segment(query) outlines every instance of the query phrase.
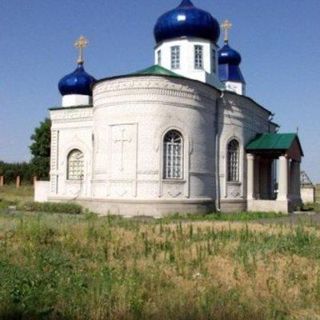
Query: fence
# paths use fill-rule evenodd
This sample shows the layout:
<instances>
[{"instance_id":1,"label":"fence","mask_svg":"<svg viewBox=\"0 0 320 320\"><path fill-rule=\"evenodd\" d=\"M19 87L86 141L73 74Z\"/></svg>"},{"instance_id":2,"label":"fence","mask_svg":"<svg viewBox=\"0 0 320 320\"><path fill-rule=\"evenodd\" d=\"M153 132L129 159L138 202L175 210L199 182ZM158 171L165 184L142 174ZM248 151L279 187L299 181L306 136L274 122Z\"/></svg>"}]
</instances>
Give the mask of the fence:
<instances>
[{"instance_id":1,"label":"fence","mask_svg":"<svg viewBox=\"0 0 320 320\"><path fill-rule=\"evenodd\" d=\"M16 188L20 188L22 183L22 180L20 176L16 176L15 180L15 184ZM4 176L0 176L0 187L4 187L6 183L5 178ZM37 178L35 175L32 180L32 183L34 186L37 180Z\"/></svg>"}]
</instances>

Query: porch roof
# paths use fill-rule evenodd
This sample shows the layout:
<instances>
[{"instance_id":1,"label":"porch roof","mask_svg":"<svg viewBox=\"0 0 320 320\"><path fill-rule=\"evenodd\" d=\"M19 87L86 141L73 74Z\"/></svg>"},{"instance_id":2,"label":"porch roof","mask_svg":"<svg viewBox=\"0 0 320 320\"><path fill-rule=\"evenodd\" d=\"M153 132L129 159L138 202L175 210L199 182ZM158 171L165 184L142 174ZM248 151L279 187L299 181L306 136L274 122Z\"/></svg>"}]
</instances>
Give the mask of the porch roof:
<instances>
[{"instance_id":1,"label":"porch roof","mask_svg":"<svg viewBox=\"0 0 320 320\"><path fill-rule=\"evenodd\" d=\"M264 133L262 134L258 134L254 139L250 141L246 147L246 152L267 152L284 153L289 150L293 148L296 142L298 147L300 150L300 155L303 156L303 151L297 134L293 133Z\"/></svg>"}]
</instances>

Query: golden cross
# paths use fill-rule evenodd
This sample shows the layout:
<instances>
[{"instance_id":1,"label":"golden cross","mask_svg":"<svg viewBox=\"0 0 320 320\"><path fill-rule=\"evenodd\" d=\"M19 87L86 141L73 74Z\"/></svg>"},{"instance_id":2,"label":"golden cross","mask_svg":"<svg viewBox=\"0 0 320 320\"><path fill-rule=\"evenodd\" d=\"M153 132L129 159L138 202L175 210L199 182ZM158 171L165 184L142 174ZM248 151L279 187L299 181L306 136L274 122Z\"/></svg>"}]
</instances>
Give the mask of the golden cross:
<instances>
[{"instance_id":1,"label":"golden cross","mask_svg":"<svg viewBox=\"0 0 320 320\"><path fill-rule=\"evenodd\" d=\"M221 25L221 26L224 31L224 42L226 42L227 43L229 39L229 30L232 28L232 24L229 20L225 20Z\"/></svg>"},{"instance_id":2,"label":"golden cross","mask_svg":"<svg viewBox=\"0 0 320 320\"><path fill-rule=\"evenodd\" d=\"M84 62L83 53L83 49L88 45L88 41L84 36L80 36L80 37L74 44L74 45L78 50L79 48L79 56L77 62L78 63L82 63Z\"/></svg>"}]
</instances>

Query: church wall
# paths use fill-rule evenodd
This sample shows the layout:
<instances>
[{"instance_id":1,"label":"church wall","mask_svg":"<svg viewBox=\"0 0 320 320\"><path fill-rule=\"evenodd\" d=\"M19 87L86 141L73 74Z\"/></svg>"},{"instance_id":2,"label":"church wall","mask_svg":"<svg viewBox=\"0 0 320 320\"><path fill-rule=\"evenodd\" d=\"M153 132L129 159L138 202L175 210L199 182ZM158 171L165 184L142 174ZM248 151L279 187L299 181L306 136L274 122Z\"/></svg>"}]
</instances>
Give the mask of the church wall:
<instances>
[{"instance_id":1,"label":"church wall","mask_svg":"<svg viewBox=\"0 0 320 320\"><path fill-rule=\"evenodd\" d=\"M91 192L92 158L91 159L92 149L92 107L83 108L59 109L50 111L50 117L52 121L52 126L51 130L52 134L51 151L50 189L49 198L57 197L70 198L74 199L79 197L90 196ZM78 180L67 180L67 158L70 151L75 149L80 150L84 155L84 174L82 179Z\"/></svg>"},{"instance_id":2,"label":"church wall","mask_svg":"<svg viewBox=\"0 0 320 320\"><path fill-rule=\"evenodd\" d=\"M246 209L246 199L247 195L246 184L247 170L245 146L255 137L257 133L269 132L271 127L269 119L270 113L257 105L251 100L245 97L225 92L223 97L220 102L219 107L219 138L220 142L219 171L219 187L221 199L221 204L222 210L227 211L243 210ZM232 139L236 139L239 143L240 147L239 154L239 182L227 182L227 145Z\"/></svg>"},{"instance_id":3,"label":"church wall","mask_svg":"<svg viewBox=\"0 0 320 320\"><path fill-rule=\"evenodd\" d=\"M145 77L131 77L105 81L97 84L94 89L94 110L95 160L93 186L93 197L101 199L124 199L169 200L180 201L184 199L198 199L214 201L215 197L215 138L215 112L217 91L201 84L182 79L169 78L153 76ZM183 136L183 180L163 180L163 136L171 129L178 130ZM211 136L213 141L205 142Z\"/></svg>"},{"instance_id":4,"label":"church wall","mask_svg":"<svg viewBox=\"0 0 320 320\"><path fill-rule=\"evenodd\" d=\"M246 210L246 161L245 146L257 133L266 132L273 128L269 121L270 113L245 97L226 92L222 94L213 88L190 80L156 76L138 76L106 80L98 83L93 91L94 107L65 108L51 111L52 127L52 146L50 196L52 200L71 199L81 201L90 208L94 207L101 213L113 212L126 215L145 214L160 215L171 210L186 212L213 210L217 199L221 199L219 207L224 211ZM163 136L170 130L177 130L183 135L183 178L179 180L163 180ZM240 144L239 165L239 182L227 183L227 143L235 138ZM67 155L74 148L84 152L84 178L80 181L67 181ZM151 207L157 202L156 213Z\"/></svg>"}]
</instances>

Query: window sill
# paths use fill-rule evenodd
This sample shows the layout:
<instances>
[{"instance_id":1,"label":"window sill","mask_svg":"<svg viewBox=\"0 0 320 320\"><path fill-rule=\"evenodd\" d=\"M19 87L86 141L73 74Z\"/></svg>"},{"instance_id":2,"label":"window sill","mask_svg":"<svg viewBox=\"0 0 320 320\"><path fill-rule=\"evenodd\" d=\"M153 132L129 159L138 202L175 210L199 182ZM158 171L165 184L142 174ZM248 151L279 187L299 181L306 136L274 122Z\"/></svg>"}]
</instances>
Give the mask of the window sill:
<instances>
[{"instance_id":1,"label":"window sill","mask_svg":"<svg viewBox=\"0 0 320 320\"><path fill-rule=\"evenodd\" d=\"M168 184L182 184L186 183L186 180L180 179L162 179L162 182Z\"/></svg>"},{"instance_id":2,"label":"window sill","mask_svg":"<svg viewBox=\"0 0 320 320\"><path fill-rule=\"evenodd\" d=\"M239 181L227 181L227 185L241 186L239 185L243 184Z\"/></svg>"}]
</instances>

